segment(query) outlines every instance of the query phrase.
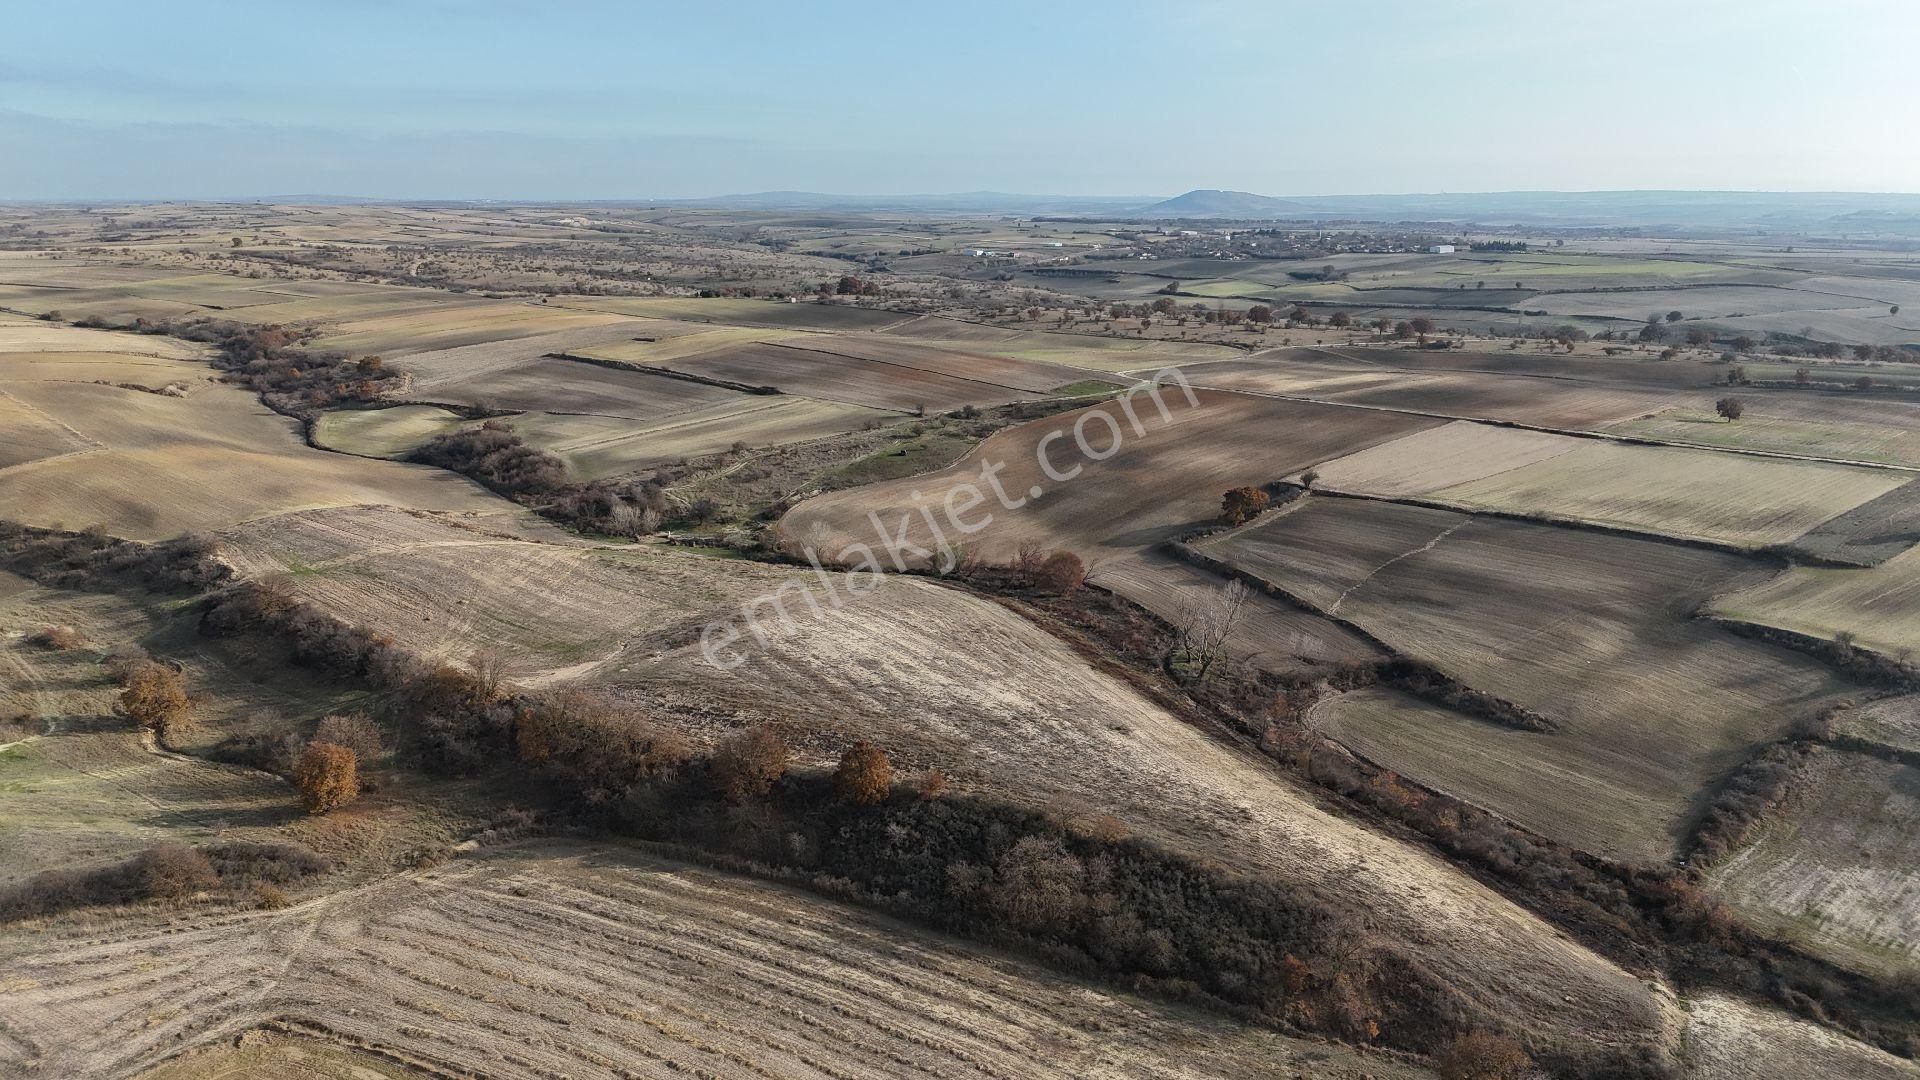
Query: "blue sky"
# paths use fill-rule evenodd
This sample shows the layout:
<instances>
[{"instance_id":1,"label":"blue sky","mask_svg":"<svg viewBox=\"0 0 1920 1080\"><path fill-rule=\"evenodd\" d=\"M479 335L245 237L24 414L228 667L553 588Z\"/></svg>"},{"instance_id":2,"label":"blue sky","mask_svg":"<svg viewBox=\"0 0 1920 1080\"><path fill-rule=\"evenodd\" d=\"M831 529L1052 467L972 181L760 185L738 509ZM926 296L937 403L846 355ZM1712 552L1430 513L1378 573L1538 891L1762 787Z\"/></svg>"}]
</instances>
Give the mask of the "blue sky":
<instances>
[{"instance_id":1,"label":"blue sky","mask_svg":"<svg viewBox=\"0 0 1920 1080\"><path fill-rule=\"evenodd\" d=\"M1920 191L1920 2L1910 0L1629 0L1601 4L1535 0L1429 0L945 3L931 6L804 2L612 3L256 2L33 4L10 12L0 53L0 198L210 197L275 194L488 198L650 198L780 189L884 194L981 190L1093 194L1171 194L1197 186L1281 195L1532 189L1673 188Z\"/></svg>"}]
</instances>

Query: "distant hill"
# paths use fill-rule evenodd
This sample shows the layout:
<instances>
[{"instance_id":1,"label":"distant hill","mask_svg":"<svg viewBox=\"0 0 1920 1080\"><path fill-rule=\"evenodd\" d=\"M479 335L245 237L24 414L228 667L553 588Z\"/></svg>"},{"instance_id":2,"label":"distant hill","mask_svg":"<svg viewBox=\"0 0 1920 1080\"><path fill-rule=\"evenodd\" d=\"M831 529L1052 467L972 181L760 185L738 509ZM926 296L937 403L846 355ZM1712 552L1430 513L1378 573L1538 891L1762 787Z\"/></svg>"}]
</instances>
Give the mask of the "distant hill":
<instances>
[{"instance_id":1,"label":"distant hill","mask_svg":"<svg viewBox=\"0 0 1920 1080\"><path fill-rule=\"evenodd\" d=\"M972 192L947 194L853 195L792 191L776 191L686 199L655 200L655 205L762 211L908 211L962 213L1051 214L1135 214L1155 200L1153 196L1093 196L1016 194L997 192Z\"/></svg>"},{"instance_id":2,"label":"distant hill","mask_svg":"<svg viewBox=\"0 0 1920 1080\"><path fill-rule=\"evenodd\" d=\"M1211 189L1197 189L1146 207L1138 213L1143 217L1193 218L1226 218L1247 219L1293 217L1309 213L1309 209L1296 201L1238 191Z\"/></svg>"}]
</instances>

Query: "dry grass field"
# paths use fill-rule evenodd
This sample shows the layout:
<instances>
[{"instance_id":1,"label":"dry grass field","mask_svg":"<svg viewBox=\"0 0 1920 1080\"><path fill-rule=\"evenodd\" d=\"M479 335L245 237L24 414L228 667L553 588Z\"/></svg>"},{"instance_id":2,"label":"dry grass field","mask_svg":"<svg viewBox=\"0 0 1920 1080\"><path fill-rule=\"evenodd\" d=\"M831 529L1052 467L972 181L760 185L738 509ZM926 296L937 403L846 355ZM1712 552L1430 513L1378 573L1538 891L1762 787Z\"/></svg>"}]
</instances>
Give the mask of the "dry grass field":
<instances>
[{"instance_id":1,"label":"dry grass field","mask_svg":"<svg viewBox=\"0 0 1920 1080\"><path fill-rule=\"evenodd\" d=\"M1688 879L1754 929L1874 978L1920 972L1920 694L1870 688L1823 659L1734 632L1733 619L1906 654L1920 647L1919 379L1890 352L1837 362L1775 338L1726 361L1726 335L1758 328L1920 344L1888 305L1920 305L1914 258L1855 245L1565 235L1571 249L1455 252L1347 252L1346 236L1139 229L1127 223L660 205L146 205L0 210L0 520L153 540L204 532L229 568L413 655L502 673L499 693L396 663L314 667L320 619L220 604L98 576L70 593L0 571L0 891L45 870L103 871L158 843L295 842L333 864L274 893L235 883L163 902L56 910L0 926L0 1077L387 1079L405 1077L995 1078L1436 1080L1432 1062L1296 1035L1328 1032L1426 1051L1470 1026L1499 1026L1592 1080L1602 1051L1665 1050L1672 1068L1606 1072L1639 1080L1920 1080L1920 1068L1843 1037L1908 1038L1920 1013L1718 921ZM858 875L906 833L856 849L862 811L817 780L859 739L885 749L897 785L881 812L929 822L929 853L1032 813L1079 846L1087 891L1117 899L1063 946L1012 909L1057 870L943 857L955 919ZM1298 910L1354 928L1277 967L1290 1027L1256 1023L1161 977L1149 947L1182 932L1181 965L1286 941ZM1741 844L1711 865L1679 866L1703 812L1756 753L1831 710L1835 733ZM497 416L579 482L650 473L662 486L535 484L523 507L448 471L392 460ZM215 372L250 354L257 377L303 380L297 348L387 360L381 401L299 383L319 414L306 433ZM326 715L365 710L381 732L351 805L305 813L290 758ZM565 691L608 754L666 728L693 757L569 776L564 752L535 765L546 691ZM114 667L137 647L181 671L195 724L160 740L126 716ZM998 569L949 577L816 571L781 560L809 547L831 562L1000 564L1062 550L1084 559L1089 591ZM1167 543L1179 539L1273 590L1252 592L1209 675L1171 640L1229 581ZM799 770L763 798L728 785L747 728L777 731ZM64 324L143 317L285 325L288 336L219 331L217 346ZM1300 301L1353 327L1209 321L1191 303L1220 311ZM1223 530L1222 495L1248 485L1291 498L1309 470L1318 490ZM1434 317L1455 349L1378 341L1373 315ZM1509 726L1396 657L1525 711L1543 730ZM1562 324L1616 334L1569 349L1486 335ZM661 510L674 533L615 542L590 531ZM1824 382L1873 375L1871 392L1780 388L1804 360ZM1105 397L1171 366L1197 387L1130 399ZM1147 907L1100 889L1158 858ZM1653 309L1684 312L1658 342L1630 342ZM1287 905L1270 926L1231 922L1270 892ZM1768 549L1854 565L1787 569ZM849 273L867 296L810 299ZM1723 394L1746 401L1741 422L1711 418ZM1112 311L1170 296L1178 314ZM1445 807L1390 774L1484 810ZM1704 326L1722 341L1661 351Z\"/></svg>"},{"instance_id":2,"label":"dry grass field","mask_svg":"<svg viewBox=\"0 0 1920 1080\"><path fill-rule=\"evenodd\" d=\"M315 444L325 449L361 456L387 458L403 457L435 436L454 430L466 423L458 414L437 406L408 405L387 408L330 410L320 415L313 424L312 437Z\"/></svg>"},{"instance_id":3,"label":"dry grass field","mask_svg":"<svg viewBox=\"0 0 1920 1080\"><path fill-rule=\"evenodd\" d=\"M1435 739L1435 709L1403 715L1392 699L1376 697L1332 708L1336 723L1386 752L1383 763L1420 780L1427 775L1544 834L1596 852L1637 859L1667 859L1697 793L1759 744L1780 736L1796 718L1818 712L1851 689L1821 665L1798 654L1749 641L1693 617L1696 608L1719 593L1764 580L1767 568L1723 553L1645 540L1374 502L1312 498L1307 506L1203 545L1216 555L1368 630L1388 645L1431 663L1465 683L1543 714L1560 726L1550 734L1521 733L1461 716L1447 721L1454 739ZM1568 773L1603 803L1565 798Z\"/></svg>"},{"instance_id":4,"label":"dry grass field","mask_svg":"<svg viewBox=\"0 0 1920 1080\"><path fill-rule=\"evenodd\" d=\"M1863 407L1843 411L1857 418L1823 417L1819 412L1843 412L1838 409L1815 411L1805 397L1786 398L1770 394L1746 399L1749 407L1738 422L1728 424L1709 410L1674 408L1607 428L1612 433L1673 442L1920 467L1920 412L1902 403L1846 402Z\"/></svg>"},{"instance_id":5,"label":"dry grass field","mask_svg":"<svg viewBox=\"0 0 1920 1080\"><path fill-rule=\"evenodd\" d=\"M1470 510L1491 510L1715 541L1743 547L1761 547L1789 542L1825 522L1910 482L1911 474L1666 447L1649 447L1588 440L1583 445L1477 479L1428 492L1426 497Z\"/></svg>"},{"instance_id":6,"label":"dry grass field","mask_svg":"<svg viewBox=\"0 0 1920 1080\"><path fill-rule=\"evenodd\" d=\"M1898 973L1920 969L1920 769L1842 750L1821 750L1795 779L1788 802L1770 812L1755 838L1711 871L1713 891L1754 923L1859 970Z\"/></svg>"},{"instance_id":7,"label":"dry grass field","mask_svg":"<svg viewBox=\"0 0 1920 1080\"><path fill-rule=\"evenodd\" d=\"M1420 496L1510 472L1588 446L1582 439L1529 430L1491 427L1462 420L1435 427L1319 465L1316 487L1391 497Z\"/></svg>"},{"instance_id":8,"label":"dry grass field","mask_svg":"<svg viewBox=\"0 0 1920 1080\"><path fill-rule=\"evenodd\" d=\"M1859 645L1896 657L1920 650L1920 547L1910 547L1906 552L1870 568L1794 567L1769 580L1716 599L1709 610L1718 617L1784 629L1828 640L1843 632L1855 635Z\"/></svg>"},{"instance_id":9,"label":"dry grass field","mask_svg":"<svg viewBox=\"0 0 1920 1080\"><path fill-rule=\"evenodd\" d=\"M423 467L348 459L304 446L295 423L271 412L246 391L220 384L202 384L183 397L86 382L98 353L41 353L17 370L0 354L0 413L24 416L32 422L0 429L0 502L0 519L75 530L101 523L117 534L136 539L159 539L301 508L376 503L488 515L512 511L512 507L459 477ZM184 383L205 379L207 368L181 361ZM63 355L74 358L71 369L58 361Z\"/></svg>"},{"instance_id":10,"label":"dry grass field","mask_svg":"<svg viewBox=\"0 0 1920 1080\"><path fill-rule=\"evenodd\" d=\"M1432 1075L1387 1058L1251 1031L1186 1010L1086 987L983 950L952 943L794 890L697 869L633 851L557 846L492 851L439 871L409 873L282 911L185 918L168 925L58 930L47 940L0 942L9 977L1 984L0 1069L116 1078L164 1065L195 1046L233 1039L266 1024L310 1038L334 1055L355 1050L432 1075L529 1078L667 1075L853 1080L924 1076L1160 1078L1237 1077L1260 1071L1310 1069L1317 1078L1405 1080ZM157 1077L202 1080L197 1060L186 1057ZM353 1080L389 1075L383 1063Z\"/></svg>"},{"instance_id":11,"label":"dry grass field","mask_svg":"<svg viewBox=\"0 0 1920 1080\"><path fill-rule=\"evenodd\" d=\"M616 551L465 535L417 517L370 522L365 511L285 517L273 533L229 537L234 561L251 575L286 575L285 552L299 552L302 564L284 579L298 594L380 633L400 634L453 657L482 644L499 648L525 684L569 680L616 691L705 738L761 718L785 725L804 714L808 728L793 731L811 755L829 756L849 737L881 738L906 766L938 765L962 783L1036 805L1068 799L1092 814L1115 814L1145 835L1204 850L1234 866L1334 888L1421 942L1421 956L1462 985L1483 987L1556 1029L1589 1021L1559 1016L1566 995L1587 1003L1581 1014L1612 1031L1647 1030L1653 1008L1638 983L1446 864L1318 809L1262 758L1219 741L1149 703L1128 685L1091 667L1062 642L994 603L922 581L889 577L875 593L833 610L812 574L672 552ZM760 612L768 642L742 641L747 666L726 673L701 659L700 630L710 619L736 620L742 603L782 587L799 631L788 636L771 608ZM822 615L812 615L797 589L822 597Z\"/></svg>"}]
</instances>

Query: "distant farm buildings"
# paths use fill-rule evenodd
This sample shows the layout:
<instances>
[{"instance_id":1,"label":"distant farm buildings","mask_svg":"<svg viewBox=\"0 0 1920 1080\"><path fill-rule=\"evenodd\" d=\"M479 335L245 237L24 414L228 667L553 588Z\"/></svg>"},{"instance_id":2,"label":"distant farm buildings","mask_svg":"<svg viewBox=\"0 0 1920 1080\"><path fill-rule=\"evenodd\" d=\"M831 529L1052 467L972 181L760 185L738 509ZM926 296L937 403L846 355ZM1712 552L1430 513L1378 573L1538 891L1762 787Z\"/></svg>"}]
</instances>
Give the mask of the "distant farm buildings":
<instances>
[{"instance_id":1,"label":"distant farm buildings","mask_svg":"<svg viewBox=\"0 0 1920 1080\"><path fill-rule=\"evenodd\" d=\"M1437 254L1449 254L1454 253L1455 249L1454 245L1443 244L1429 246L1428 253Z\"/></svg>"}]
</instances>

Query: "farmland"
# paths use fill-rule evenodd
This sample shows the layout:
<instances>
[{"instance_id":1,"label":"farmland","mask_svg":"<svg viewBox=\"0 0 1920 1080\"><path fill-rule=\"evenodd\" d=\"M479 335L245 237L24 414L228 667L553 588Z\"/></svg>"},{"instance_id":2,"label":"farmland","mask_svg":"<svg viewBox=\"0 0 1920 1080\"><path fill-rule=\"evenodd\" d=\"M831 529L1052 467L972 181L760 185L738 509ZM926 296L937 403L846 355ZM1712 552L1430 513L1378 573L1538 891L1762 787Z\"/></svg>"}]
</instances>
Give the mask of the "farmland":
<instances>
[{"instance_id":1,"label":"farmland","mask_svg":"<svg viewBox=\"0 0 1920 1080\"><path fill-rule=\"evenodd\" d=\"M608 204L256 205L0 208L0 967L0 1073L145 1077L756 1076L1434 1077L1456 1036L1510 1035L1544 1075L1686 1078L1912 1077L1920 1020L1893 980L1914 970L1913 682L1900 666L1920 641L1911 365L1875 346L1920 344L1889 306L1920 303L1906 254L1569 230L1530 250L1435 253L1406 229L1215 229L1073 218ZM178 845L283 845L326 867L283 880L126 896L106 888ZM1704 859L1702 838L1758 766L1787 755L1792 781ZM171 727L133 690L146 656L178 679L188 720ZM320 800L309 764L340 738L358 772L343 803Z\"/></svg>"},{"instance_id":2,"label":"farmland","mask_svg":"<svg viewBox=\"0 0 1920 1080\"><path fill-rule=\"evenodd\" d=\"M1839 699L1849 686L1798 654L1746 641L1691 618L1695 608L1716 594L1766 579L1768 568L1717 552L1430 509L1315 497L1306 507L1207 543L1206 550L1465 682L1548 717L1557 729L1543 736L1509 731L1465 716L1444 721L1456 739L1436 739L1433 709L1404 716L1386 698L1335 709L1336 724L1366 729L1368 743L1397 751L1384 759L1418 779L1432 759L1440 777L1539 831L1591 850L1648 859L1667 856L1695 792L1757 744L1776 738L1795 720ZM1565 770L1606 798L1589 818L1586 801L1563 802ZM1457 741L1477 748L1463 760L1451 748Z\"/></svg>"},{"instance_id":3,"label":"farmland","mask_svg":"<svg viewBox=\"0 0 1920 1080\"><path fill-rule=\"evenodd\" d=\"M1920 965L1915 943L1920 921L1920 851L1920 769L1846 751L1823 751L1801 769L1788 802L1771 813L1754 840L1711 872L1715 892L1762 925L1868 970L1909 971Z\"/></svg>"},{"instance_id":4,"label":"farmland","mask_svg":"<svg viewBox=\"0 0 1920 1080\"><path fill-rule=\"evenodd\" d=\"M275 512L319 506L384 503L480 514L499 513L503 507L467 482L433 470L379 462L351 462L301 444L296 426L235 387L206 383L207 368L191 361L156 361L172 368L139 367L149 381L196 388L178 396L96 381L101 353L34 352L16 367L9 356L0 355L0 411L23 420L0 433L0 518L25 524L77 529L100 523L129 538L156 539L215 528Z\"/></svg>"}]
</instances>

